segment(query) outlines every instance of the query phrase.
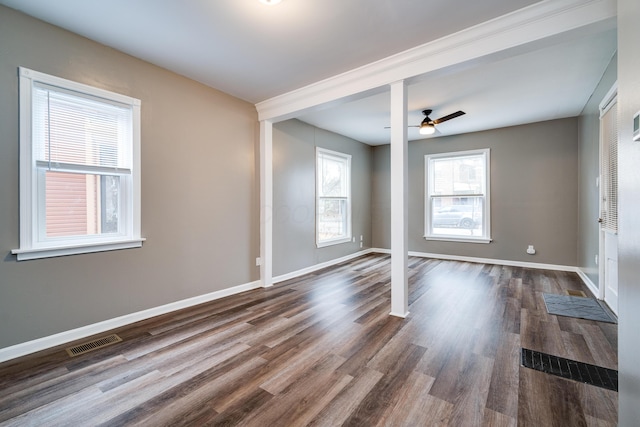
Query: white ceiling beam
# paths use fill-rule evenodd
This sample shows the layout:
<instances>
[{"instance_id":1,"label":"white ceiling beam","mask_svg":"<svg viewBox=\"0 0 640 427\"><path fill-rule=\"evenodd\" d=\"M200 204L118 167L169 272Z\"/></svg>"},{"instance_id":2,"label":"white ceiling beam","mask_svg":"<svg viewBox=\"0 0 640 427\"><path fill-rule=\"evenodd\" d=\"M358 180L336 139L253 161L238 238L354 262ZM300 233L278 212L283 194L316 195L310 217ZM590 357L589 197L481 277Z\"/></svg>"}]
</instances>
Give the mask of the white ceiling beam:
<instances>
[{"instance_id":1,"label":"white ceiling beam","mask_svg":"<svg viewBox=\"0 0 640 427\"><path fill-rule=\"evenodd\" d=\"M259 120L281 121L306 113L326 104L349 99L397 81L411 79L424 74L548 38L616 18L616 0L546 0L541 2L386 58L261 102L256 104Z\"/></svg>"}]
</instances>

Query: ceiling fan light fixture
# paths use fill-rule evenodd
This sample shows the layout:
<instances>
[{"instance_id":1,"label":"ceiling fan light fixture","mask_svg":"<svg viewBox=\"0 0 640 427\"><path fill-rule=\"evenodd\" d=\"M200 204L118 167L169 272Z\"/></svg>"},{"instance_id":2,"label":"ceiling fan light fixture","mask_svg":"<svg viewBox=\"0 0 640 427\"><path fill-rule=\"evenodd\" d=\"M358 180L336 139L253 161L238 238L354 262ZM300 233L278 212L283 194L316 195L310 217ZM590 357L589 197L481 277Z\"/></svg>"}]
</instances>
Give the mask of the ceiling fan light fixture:
<instances>
[{"instance_id":1,"label":"ceiling fan light fixture","mask_svg":"<svg viewBox=\"0 0 640 427\"><path fill-rule=\"evenodd\" d=\"M435 127L433 124L429 123L424 123L424 122L420 125L419 132L422 135L431 135L435 133Z\"/></svg>"}]
</instances>

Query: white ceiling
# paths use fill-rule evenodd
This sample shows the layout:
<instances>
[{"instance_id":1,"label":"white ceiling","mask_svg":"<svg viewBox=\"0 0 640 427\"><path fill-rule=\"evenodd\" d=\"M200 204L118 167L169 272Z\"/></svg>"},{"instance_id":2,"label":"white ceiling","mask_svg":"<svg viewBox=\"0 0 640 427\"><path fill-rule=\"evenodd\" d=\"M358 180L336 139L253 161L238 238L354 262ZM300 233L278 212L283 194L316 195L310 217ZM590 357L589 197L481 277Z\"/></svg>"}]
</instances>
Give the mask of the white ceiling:
<instances>
[{"instance_id":1,"label":"white ceiling","mask_svg":"<svg viewBox=\"0 0 640 427\"><path fill-rule=\"evenodd\" d=\"M434 137L471 132L562 118L578 116L598 83L616 48L616 29L611 29L516 55L481 63L455 67L430 75L422 76L421 81L408 86L409 125L418 125L424 117L422 113L423 109L433 109L430 119L436 119L459 110L467 114L436 126L438 132ZM389 144L390 131L384 127L389 126L390 114L390 93L386 91L362 99L297 117L302 121L352 138L372 145ZM408 140L425 139L414 126L408 129Z\"/></svg>"},{"instance_id":2,"label":"white ceiling","mask_svg":"<svg viewBox=\"0 0 640 427\"><path fill-rule=\"evenodd\" d=\"M256 103L437 39L537 2L530 0L285 0L274 6L266 6L255 0L0 0L3 4L183 75L250 102ZM563 39L557 44L533 47L528 51L463 65L422 77L409 86L410 123L418 124L422 118L421 109L432 108L436 118L460 109L466 111L466 115L438 126L441 134L453 134L578 115L616 49L615 31L609 26L570 40ZM301 120L373 145L388 143L389 105L387 92L300 116ZM414 140L419 136L412 130L408 136Z\"/></svg>"}]
</instances>

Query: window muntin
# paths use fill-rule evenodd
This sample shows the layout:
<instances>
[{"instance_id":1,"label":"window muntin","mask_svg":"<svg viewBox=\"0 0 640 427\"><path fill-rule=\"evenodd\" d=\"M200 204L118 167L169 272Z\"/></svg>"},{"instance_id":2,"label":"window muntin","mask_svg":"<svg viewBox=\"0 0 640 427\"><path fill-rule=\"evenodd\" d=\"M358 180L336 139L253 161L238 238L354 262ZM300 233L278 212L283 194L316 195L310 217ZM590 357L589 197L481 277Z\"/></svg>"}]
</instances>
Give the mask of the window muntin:
<instances>
[{"instance_id":1,"label":"window muntin","mask_svg":"<svg viewBox=\"0 0 640 427\"><path fill-rule=\"evenodd\" d=\"M451 153L445 153L425 156L426 195L425 200L425 238L431 240L442 240L484 242L490 242L489 193L489 149Z\"/></svg>"},{"instance_id":2,"label":"window muntin","mask_svg":"<svg viewBox=\"0 0 640 427\"><path fill-rule=\"evenodd\" d=\"M139 172L140 118L140 101L132 98L22 68L20 72L21 153L20 191L21 205L21 226L20 249L13 250L19 260L141 246L140 227L140 176Z\"/></svg>"},{"instance_id":3,"label":"window muntin","mask_svg":"<svg viewBox=\"0 0 640 427\"><path fill-rule=\"evenodd\" d=\"M320 148L316 148L316 179L317 183L316 196L316 243L318 247L347 242L351 240L351 193L350 189L351 171L351 156L346 154L336 152Z\"/></svg>"}]
</instances>

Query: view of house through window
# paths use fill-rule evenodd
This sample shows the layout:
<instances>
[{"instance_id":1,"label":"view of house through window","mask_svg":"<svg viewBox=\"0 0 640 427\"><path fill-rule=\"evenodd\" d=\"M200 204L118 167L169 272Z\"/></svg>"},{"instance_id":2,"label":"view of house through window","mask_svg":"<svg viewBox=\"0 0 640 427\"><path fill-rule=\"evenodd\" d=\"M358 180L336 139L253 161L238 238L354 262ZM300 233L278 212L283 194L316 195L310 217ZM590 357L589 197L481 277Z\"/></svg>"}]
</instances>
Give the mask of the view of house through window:
<instances>
[{"instance_id":1,"label":"view of house through window","mask_svg":"<svg viewBox=\"0 0 640 427\"><path fill-rule=\"evenodd\" d=\"M351 205L350 194L351 156L333 151L316 148L316 179L317 183L316 196L316 242L319 247L351 241Z\"/></svg>"},{"instance_id":2,"label":"view of house through window","mask_svg":"<svg viewBox=\"0 0 640 427\"><path fill-rule=\"evenodd\" d=\"M118 232L119 201L119 177L113 176L58 172L46 170L45 175L46 186L45 193L45 221L46 237L52 237L86 235L94 235Z\"/></svg>"},{"instance_id":3,"label":"view of house through window","mask_svg":"<svg viewBox=\"0 0 640 427\"><path fill-rule=\"evenodd\" d=\"M425 156L426 195L425 202L425 237L429 239L450 240L469 240L486 241L490 240L489 222L489 149L452 153L448 153Z\"/></svg>"}]
</instances>

